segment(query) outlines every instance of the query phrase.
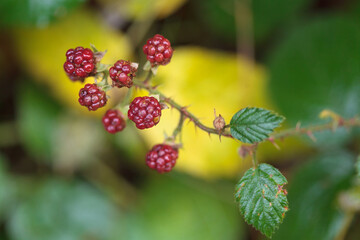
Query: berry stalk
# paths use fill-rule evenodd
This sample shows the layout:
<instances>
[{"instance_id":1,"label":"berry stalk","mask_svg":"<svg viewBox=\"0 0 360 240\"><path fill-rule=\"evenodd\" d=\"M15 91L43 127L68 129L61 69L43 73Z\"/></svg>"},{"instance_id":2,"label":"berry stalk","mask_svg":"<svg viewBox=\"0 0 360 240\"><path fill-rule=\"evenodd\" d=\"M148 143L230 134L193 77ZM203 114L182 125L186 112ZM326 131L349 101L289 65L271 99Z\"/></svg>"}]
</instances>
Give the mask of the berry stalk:
<instances>
[{"instance_id":1,"label":"berry stalk","mask_svg":"<svg viewBox=\"0 0 360 240\"><path fill-rule=\"evenodd\" d=\"M172 136L173 139L177 139L176 138L179 133L181 133L185 118L183 114L181 113L180 112L180 117L179 122L177 126L174 130Z\"/></svg>"}]
</instances>

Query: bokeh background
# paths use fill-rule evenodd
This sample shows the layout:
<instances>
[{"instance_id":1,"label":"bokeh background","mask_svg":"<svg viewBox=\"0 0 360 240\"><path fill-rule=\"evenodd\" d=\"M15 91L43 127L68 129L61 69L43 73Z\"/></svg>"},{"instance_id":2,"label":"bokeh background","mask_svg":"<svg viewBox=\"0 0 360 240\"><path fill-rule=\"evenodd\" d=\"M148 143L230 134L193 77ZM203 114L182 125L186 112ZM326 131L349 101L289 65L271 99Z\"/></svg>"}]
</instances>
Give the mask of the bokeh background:
<instances>
[{"instance_id":1,"label":"bokeh background","mask_svg":"<svg viewBox=\"0 0 360 240\"><path fill-rule=\"evenodd\" d=\"M139 132L130 121L123 132L111 135L104 131L101 121L101 114L124 99L125 89L110 92L111 98L105 108L96 112L89 112L77 103L77 94L83 84L70 82L63 71L66 50L81 45L87 47L93 44L99 49L108 51L102 62L110 64L121 58L145 64L142 45L157 32L170 39L175 50L171 64L159 68L155 83L160 84L159 89L189 109L208 125L212 124L214 107L229 122L235 112L246 106L263 107L277 111L287 118L284 127L293 127L299 121L304 125L329 121L318 117L322 110L329 109L345 117L353 117L360 114L360 1L354 0L86 0L1 0L0 6L0 240L63 240L208 239L265 239L262 235L243 222L233 198L234 186L245 170L251 166L251 160L238 156L239 142L208 136L190 123L186 125L182 134L183 144L176 167L171 173L160 175L148 169L144 161L145 154L153 145L162 142L165 134L170 134L176 125L178 117L176 110L165 110L159 125L152 129ZM360 129L339 129L335 132L316 134L316 144L305 137L290 138L279 142L280 152L269 143L260 144L258 157L261 162L268 162L279 168L289 180L290 212L272 239L360 239L359 214L360 190L354 167L356 157L360 152Z\"/></svg>"}]
</instances>

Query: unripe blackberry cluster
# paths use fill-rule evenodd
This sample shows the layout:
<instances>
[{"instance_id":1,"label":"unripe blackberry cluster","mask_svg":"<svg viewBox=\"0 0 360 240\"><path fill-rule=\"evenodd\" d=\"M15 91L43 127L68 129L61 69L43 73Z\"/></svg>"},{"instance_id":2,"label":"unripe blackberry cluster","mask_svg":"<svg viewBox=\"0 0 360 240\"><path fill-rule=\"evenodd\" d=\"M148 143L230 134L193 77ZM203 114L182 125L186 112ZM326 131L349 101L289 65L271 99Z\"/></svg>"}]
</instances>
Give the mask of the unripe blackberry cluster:
<instances>
[{"instance_id":1,"label":"unripe blackberry cluster","mask_svg":"<svg viewBox=\"0 0 360 240\"><path fill-rule=\"evenodd\" d=\"M106 91L112 87L125 87L129 88L133 86L133 79L136 75L137 68L137 64L123 60L119 60L108 70L105 64L98 63L105 53L106 52L98 52L93 46L94 52L88 48L80 47L73 49L69 49L66 53L66 61L63 66L68 77L73 81L79 81L83 82L85 78L93 76L97 79L102 77L102 81L97 84L86 84L79 92L79 96L78 100L81 105L87 107L89 111L94 111L104 106L107 102ZM128 113L128 118L133 121L138 129L145 129L153 127L159 123L161 115L161 106L159 102L156 98L147 96L137 97L130 103ZM178 150L170 145L164 144L157 144L146 154L146 162L149 167L156 170L160 173L169 172L175 165L178 155ZM152 38L148 39L146 44L143 46L143 50L151 67L155 67L159 65L165 65L170 62L173 52L169 40L158 34ZM102 118L102 122L106 131L112 134L122 131L126 126L125 116L118 109L109 109ZM108 85L108 75L112 79L112 84ZM146 84L147 80L143 82Z\"/></svg>"},{"instance_id":2,"label":"unripe blackberry cluster","mask_svg":"<svg viewBox=\"0 0 360 240\"><path fill-rule=\"evenodd\" d=\"M102 107L106 104L107 100L106 93L102 90L95 84L86 84L83 89L82 87L79 92L79 97L78 101L82 106L86 106L89 110L90 111L94 111Z\"/></svg>"},{"instance_id":3,"label":"unripe blackberry cluster","mask_svg":"<svg viewBox=\"0 0 360 240\"><path fill-rule=\"evenodd\" d=\"M128 118L133 121L138 129L143 129L150 128L158 124L160 120L161 112L161 106L159 102L156 98L152 97L144 96L142 97L136 97L131 103L129 107L128 114Z\"/></svg>"},{"instance_id":4,"label":"unripe blackberry cluster","mask_svg":"<svg viewBox=\"0 0 360 240\"><path fill-rule=\"evenodd\" d=\"M112 134L114 134L121 131L126 127L126 123L124 115L118 110L116 109L109 109L105 114L102 119L102 122L104 126L106 131Z\"/></svg>"},{"instance_id":5,"label":"unripe blackberry cluster","mask_svg":"<svg viewBox=\"0 0 360 240\"><path fill-rule=\"evenodd\" d=\"M173 49L171 47L170 41L161 35L157 34L152 38L148 39L146 44L143 47L143 52L147 55L147 59L151 64L152 66L161 65L165 65L169 63L171 59L173 53Z\"/></svg>"},{"instance_id":6,"label":"unripe blackberry cluster","mask_svg":"<svg viewBox=\"0 0 360 240\"><path fill-rule=\"evenodd\" d=\"M178 153L177 149L174 148L169 145L165 144L160 144L156 145L147 153L146 158L146 163L150 168L158 171L159 173L170 172L175 165L178 157Z\"/></svg>"},{"instance_id":7,"label":"unripe blackberry cluster","mask_svg":"<svg viewBox=\"0 0 360 240\"><path fill-rule=\"evenodd\" d=\"M109 74L113 82L113 86L116 86L120 88L125 86L126 87L130 88L133 84L133 77L137 75L135 74L137 70L138 69L132 66L131 67L131 62L123 60L118 60L114 65L114 66L109 69Z\"/></svg>"},{"instance_id":8,"label":"unripe blackberry cluster","mask_svg":"<svg viewBox=\"0 0 360 240\"><path fill-rule=\"evenodd\" d=\"M66 61L63 66L65 71L70 79L73 81L77 81L78 80L82 82L83 82L85 78L91 76L95 75L96 71L95 67L96 63L93 52L88 48L78 47L74 49L69 49L66 53Z\"/></svg>"}]
</instances>

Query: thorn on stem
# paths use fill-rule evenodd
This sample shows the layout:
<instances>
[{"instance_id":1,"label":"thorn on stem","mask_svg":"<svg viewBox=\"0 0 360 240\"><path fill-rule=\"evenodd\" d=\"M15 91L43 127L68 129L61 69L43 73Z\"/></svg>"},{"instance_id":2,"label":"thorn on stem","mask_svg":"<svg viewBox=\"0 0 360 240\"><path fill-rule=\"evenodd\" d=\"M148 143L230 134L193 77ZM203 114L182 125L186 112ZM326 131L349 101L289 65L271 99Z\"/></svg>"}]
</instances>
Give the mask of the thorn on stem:
<instances>
[{"instance_id":1,"label":"thorn on stem","mask_svg":"<svg viewBox=\"0 0 360 240\"><path fill-rule=\"evenodd\" d=\"M269 137L268 139L273 145L277 150L280 150L280 147L279 146L275 141L273 137Z\"/></svg>"},{"instance_id":2,"label":"thorn on stem","mask_svg":"<svg viewBox=\"0 0 360 240\"><path fill-rule=\"evenodd\" d=\"M308 130L307 133L308 137L314 142L317 142L317 140L313 134L312 131Z\"/></svg>"},{"instance_id":3,"label":"thorn on stem","mask_svg":"<svg viewBox=\"0 0 360 240\"><path fill-rule=\"evenodd\" d=\"M155 90L162 84L157 84L159 85L153 85L155 86L151 87L154 91Z\"/></svg>"}]
</instances>

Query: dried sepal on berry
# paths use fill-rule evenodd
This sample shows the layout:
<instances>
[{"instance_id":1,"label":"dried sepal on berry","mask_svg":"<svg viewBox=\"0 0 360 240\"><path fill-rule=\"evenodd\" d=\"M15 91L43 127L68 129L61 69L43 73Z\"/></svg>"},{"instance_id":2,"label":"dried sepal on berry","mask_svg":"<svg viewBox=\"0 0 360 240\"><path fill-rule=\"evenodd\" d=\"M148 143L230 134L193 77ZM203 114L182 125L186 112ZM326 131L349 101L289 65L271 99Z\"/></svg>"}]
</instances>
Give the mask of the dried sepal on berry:
<instances>
[{"instance_id":1,"label":"dried sepal on berry","mask_svg":"<svg viewBox=\"0 0 360 240\"><path fill-rule=\"evenodd\" d=\"M214 118L213 124L214 128L218 131L219 137L220 142L221 140L221 135L225 127L226 123L225 124L225 120L221 115L220 113L217 117L216 112L216 111L214 108L214 112L215 120Z\"/></svg>"}]
</instances>

